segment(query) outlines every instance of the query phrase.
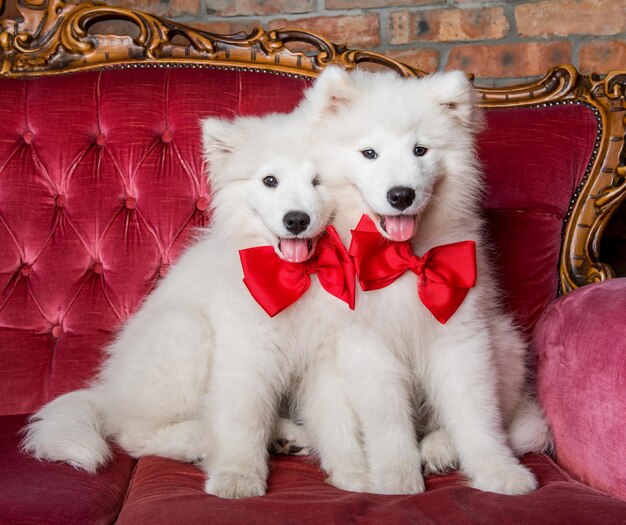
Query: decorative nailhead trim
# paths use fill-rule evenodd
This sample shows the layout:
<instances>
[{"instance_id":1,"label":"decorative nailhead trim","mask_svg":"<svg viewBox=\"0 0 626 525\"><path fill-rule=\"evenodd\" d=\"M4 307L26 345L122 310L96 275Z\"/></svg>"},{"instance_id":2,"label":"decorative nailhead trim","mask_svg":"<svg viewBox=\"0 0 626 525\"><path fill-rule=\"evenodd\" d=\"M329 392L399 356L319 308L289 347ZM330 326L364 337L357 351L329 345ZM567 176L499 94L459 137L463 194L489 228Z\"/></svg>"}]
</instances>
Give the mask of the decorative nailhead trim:
<instances>
[{"instance_id":1,"label":"decorative nailhead trim","mask_svg":"<svg viewBox=\"0 0 626 525\"><path fill-rule=\"evenodd\" d=\"M148 63L118 64L104 64L101 66L90 68L87 71L105 71L119 69L163 68L170 69L213 69L229 71L258 72L296 79L307 80L311 80L310 76L282 71L277 71L262 67L254 68L243 66L230 65L228 66L212 64L184 63L158 63L150 62ZM55 71L55 75L69 75L86 71L84 70ZM312 74L317 72L311 69Z\"/></svg>"}]
</instances>

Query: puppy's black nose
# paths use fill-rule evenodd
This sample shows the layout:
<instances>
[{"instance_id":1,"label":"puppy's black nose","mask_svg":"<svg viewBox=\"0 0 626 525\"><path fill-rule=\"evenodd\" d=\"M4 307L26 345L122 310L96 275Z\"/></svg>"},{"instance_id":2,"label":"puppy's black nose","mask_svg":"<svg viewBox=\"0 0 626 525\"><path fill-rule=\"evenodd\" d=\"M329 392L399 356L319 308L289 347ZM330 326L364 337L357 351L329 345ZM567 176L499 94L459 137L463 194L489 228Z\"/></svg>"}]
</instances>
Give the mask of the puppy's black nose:
<instances>
[{"instance_id":1,"label":"puppy's black nose","mask_svg":"<svg viewBox=\"0 0 626 525\"><path fill-rule=\"evenodd\" d=\"M306 230L309 225L311 221L309 216L307 213L300 211L291 211L286 213L283 219L283 222L287 230L294 235L297 235L302 232Z\"/></svg>"},{"instance_id":2,"label":"puppy's black nose","mask_svg":"<svg viewBox=\"0 0 626 525\"><path fill-rule=\"evenodd\" d=\"M387 193L387 199L390 204L395 208L401 211L405 209L410 206L413 202L415 198L415 191L408 187L397 186L390 189Z\"/></svg>"}]
</instances>

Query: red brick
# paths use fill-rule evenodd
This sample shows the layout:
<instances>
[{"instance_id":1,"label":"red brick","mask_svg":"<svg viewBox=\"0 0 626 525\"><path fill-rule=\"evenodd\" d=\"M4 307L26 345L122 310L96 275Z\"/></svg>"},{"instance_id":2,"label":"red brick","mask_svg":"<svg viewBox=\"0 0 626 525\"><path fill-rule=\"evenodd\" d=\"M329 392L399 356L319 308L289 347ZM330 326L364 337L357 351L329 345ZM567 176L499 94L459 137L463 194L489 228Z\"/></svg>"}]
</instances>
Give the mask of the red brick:
<instances>
[{"instance_id":1,"label":"red brick","mask_svg":"<svg viewBox=\"0 0 626 525\"><path fill-rule=\"evenodd\" d=\"M487 45L464 45L455 47L451 49L445 69L461 69L469 73L474 73L477 77L488 78L506 78L525 77L545 74L553 66L571 62L572 47L570 42L541 43L531 43L509 44L491 46Z\"/></svg>"},{"instance_id":2,"label":"red brick","mask_svg":"<svg viewBox=\"0 0 626 525\"><path fill-rule=\"evenodd\" d=\"M579 68L581 73L585 74L589 74L593 72L600 73L607 73L613 70L622 70L626 68L626 42L622 40L611 40L607 41L594 41L581 44L579 51Z\"/></svg>"},{"instance_id":3,"label":"red brick","mask_svg":"<svg viewBox=\"0 0 626 525\"><path fill-rule=\"evenodd\" d=\"M326 9L342 9L359 8L363 9L368 8L378 8L403 6L411 6L427 4L440 4L445 3L446 0L326 0L325 5Z\"/></svg>"},{"instance_id":4,"label":"red brick","mask_svg":"<svg viewBox=\"0 0 626 525\"><path fill-rule=\"evenodd\" d=\"M305 29L324 36L333 42L339 44L343 44L353 48L371 49L380 45L380 27L378 15L373 13L363 15L301 18L296 20L290 20L280 19L271 21L268 29L291 28Z\"/></svg>"},{"instance_id":5,"label":"red brick","mask_svg":"<svg viewBox=\"0 0 626 525\"><path fill-rule=\"evenodd\" d=\"M438 68L440 60L439 52L437 50L429 49L416 49L388 51L384 52L384 54L389 57L404 63L427 73L435 72Z\"/></svg>"},{"instance_id":6,"label":"red brick","mask_svg":"<svg viewBox=\"0 0 626 525\"><path fill-rule=\"evenodd\" d=\"M611 35L626 31L626 2L622 0L549 0L544 2L520 5L515 8L515 17L519 35L548 37L553 36L568 36L574 34Z\"/></svg>"},{"instance_id":7,"label":"red brick","mask_svg":"<svg viewBox=\"0 0 626 525\"><path fill-rule=\"evenodd\" d=\"M195 28L221 35L229 35L242 32L249 34L252 30L260 25L260 21L256 20L245 21L239 20L217 20L219 21L192 22L191 25Z\"/></svg>"},{"instance_id":8,"label":"red brick","mask_svg":"<svg viewBox=\"0 0 626 525\"><path fill-rule=\"evenodd\" d=\"M251 33L253 29L261 25L260 20L250 19L246 20L234 19L221 19L214 21L204 21L200 22L196 21L185 22L185 24L193 28L206 31L220 35L230 35L243 32L247 34ZM90 33L103 34L108 34L127 35L136 38L139 34L139 28L134 24L125 20L109 20L98 22L90 28Z\"/></svg>"},{"instance_id":9,"label":"red brick","mask_svg":"<svg viewBox=\"0 0 626 525\"><path fill-rule=\"evenodd\" d=\"M170 17L176 17L188 15L198 15L200 11L200 0L171 0L167 2L156 2L152 0L112 0L108 3L115 5L149 13L159 16Z\"/></svg>"},{"instance_id":10,"label":"red brick","mask_svg":"<svg viewBox=\"0 0 626 525\"><path fill-rule=\"evenodd\" d=\"M131 22L124 20L107 20L105 21L97 22L90 26L89 33L94 34L108 35L112 34L116 35L129 36L132 38L137 38L140 32L139 28Z\"/></svg>"},{"instance_id":11,"label":"red brick","mask_svg":"<svg viewBox=\"0 0 626 525\"><path fill-rule=\"evenodd\" d=\"M210 16L239 16L262 15L292 13L307 13L317 11L317 0L240 0L236 1L230 0L209 0L207 3L207 11Z\"/></svg>"},{"instance_id":12,"label":"red brick","mask_svg":"<svg viewBox=\"0 0 626 525\"><path fill-rule=\"evenodd\" d=\"M389 43L394 44L403 44L418 41L465 41L502 38L508 33L509 27L503 8L498 7L479 9L438 9L414 12L404 11L397 11L390 14L388 27Z\"/></svg>"}]
</instances>

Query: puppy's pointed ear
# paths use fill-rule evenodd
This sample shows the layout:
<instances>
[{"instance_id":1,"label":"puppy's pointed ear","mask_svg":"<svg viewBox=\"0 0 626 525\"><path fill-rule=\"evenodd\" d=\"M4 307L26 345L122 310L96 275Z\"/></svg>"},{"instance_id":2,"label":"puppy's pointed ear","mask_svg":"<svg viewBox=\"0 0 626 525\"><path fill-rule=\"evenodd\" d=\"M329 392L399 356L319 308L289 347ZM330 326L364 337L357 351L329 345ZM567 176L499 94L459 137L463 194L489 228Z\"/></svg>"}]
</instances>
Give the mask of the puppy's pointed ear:
<instances>
[{"instance_id":1,"label":"puppy's pointed ear","mask_svg":"<svg viewBox=\"0 0 626 525\"><path fill-rule=\"evenodd\" d=\"M202 118L200 122L201 127L204 158L204 168L211 183L215 189L222 183L226 181L225 176L225 164L232 154L239 146L239 142L240 138L237 132L238 125L237 120L233 121L226 119L214 117Z\"/></svg>"},{"instance_id":2,"label":"puppy's pointed ear","mask_svg":"<svg viewBox=\"0 0 626 525\"><path fill-rule=\"evenodd\" d=\"M222 158L236 149L237 145L236 136L234 132L235 123L230 120L214 117L201 118L202 142L206 160L211 162Z\"/></svg>"},{"instance_id":3,"label":"puppy's pointed ear","mask_svg":"<svg viewBox=\"0 0 626 525\"><path fill-rule=\"evenodd\" d=\"M465 74L461 71L456 70L448 72L432 75L437 85L433 86L433 91L443 109L449 112L456 117L463 127L474 133L479 132L483 127L483 113L477 106L479 96L472 84Z\"/></svg>"},{"instance_id":4,"label":"puppy's pointed ear","mask_svg":"<svg viewBox=\"0 0 626 525\"><path fill-rule=\"evenodd\" d=\"M337 66L328 66L319 76L311 88L309 88L305 94L306 100L305 105L319 118L334 114L344 107L348 107L354 99L356 94L356 88L351 74Z\"/></svg>"}]
</instances>

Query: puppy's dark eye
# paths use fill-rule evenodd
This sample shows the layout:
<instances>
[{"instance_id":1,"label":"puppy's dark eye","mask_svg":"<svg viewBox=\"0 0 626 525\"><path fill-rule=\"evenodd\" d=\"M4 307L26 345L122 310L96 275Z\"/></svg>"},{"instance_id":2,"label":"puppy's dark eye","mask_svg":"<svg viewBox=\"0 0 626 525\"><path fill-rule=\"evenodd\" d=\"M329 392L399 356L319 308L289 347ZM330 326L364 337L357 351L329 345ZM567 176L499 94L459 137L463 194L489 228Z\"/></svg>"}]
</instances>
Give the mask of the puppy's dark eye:
<instances>
[{"instance_id":1,"label":"puppy's dark eye","mask_svg":"<svg viewBox=\"0 0 626 525\"><path fill-rule=\"evenodd\" d=\"M413 154L418 157L424 156L427 152L428 150L427 148L422 146L416 145L413 150Z\"/></svg>"},{"instance_id":2,"label":"puppy's dark eye","mask_svg":"<svg viewBox=\"0 0 626 525\"><path fill-rule=\"evenodd\" d=\"M378 156L377 152L373 149L371 148L367 148L361 151L361 152L364 157L369 160L373 160L377 158Z\"/></svg>"},{"instance_id":3,"label":"puppy's dark eye","mask_svg":"<svg viewBox=\"0 0 626 525\"><path fill-rule=\"evenodd\" d=\"M316 175L312 180L312 185L315 187L320 185L321 183L321 181L319 175Z\"/></svg>"},{"instance_id":4,"label":"puppy's dark eye","mask_svg":"<svg viewBox=\"0 0 626 525\"><path fill-rule=\"evenodd\" d=\"M265 177L262 181L264 185L268 187L273 188L278 186L278 182L277 178L271 175Z\"/></svg>"}]
</instances>

